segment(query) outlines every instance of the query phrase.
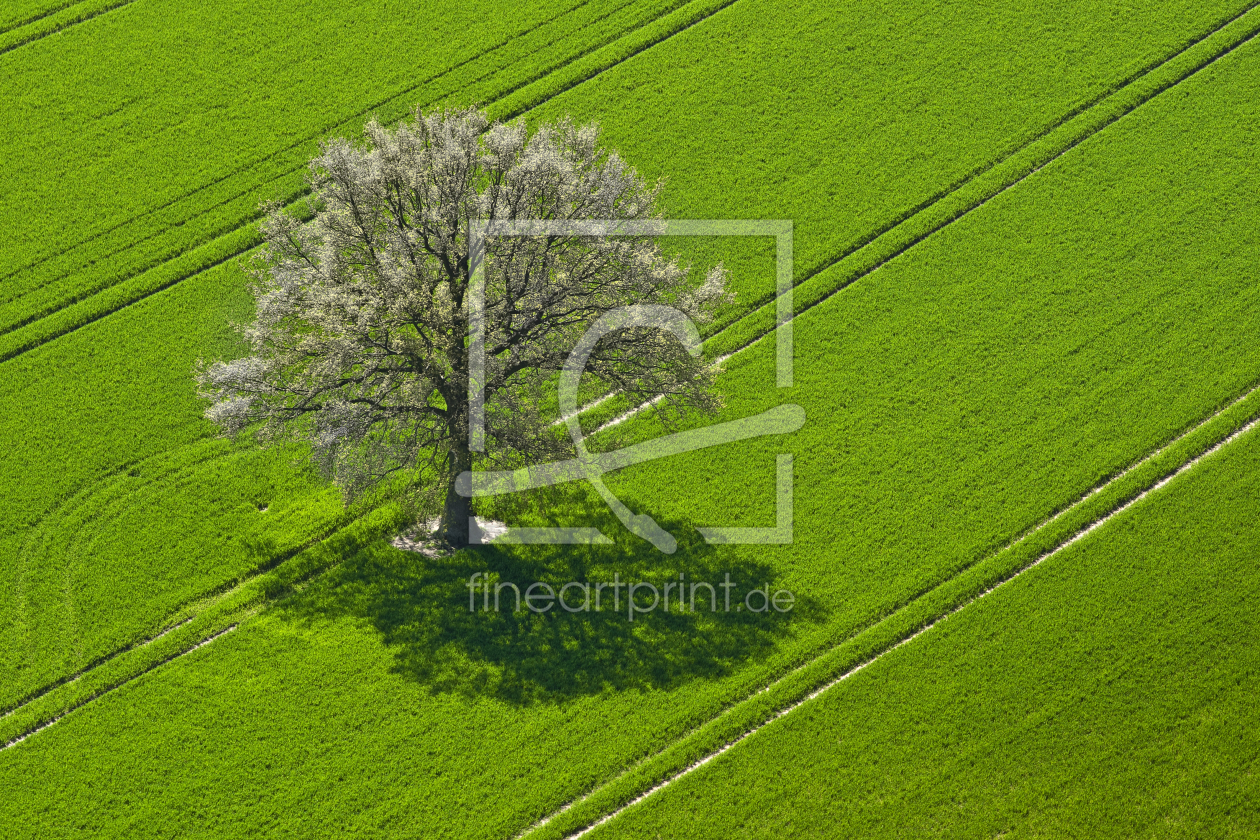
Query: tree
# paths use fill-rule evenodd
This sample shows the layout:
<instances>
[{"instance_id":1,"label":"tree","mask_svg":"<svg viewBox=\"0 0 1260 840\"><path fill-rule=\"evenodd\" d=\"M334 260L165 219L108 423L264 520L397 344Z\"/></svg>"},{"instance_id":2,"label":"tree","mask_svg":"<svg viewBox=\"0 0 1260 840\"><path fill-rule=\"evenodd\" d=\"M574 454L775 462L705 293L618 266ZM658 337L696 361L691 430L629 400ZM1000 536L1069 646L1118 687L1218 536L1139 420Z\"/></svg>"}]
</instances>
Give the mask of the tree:
<instances>
[{"instance_id":1,"label":"tree","mask_svg":"<svg viewBox=\"0 0 1260 840\"><path fill-rule=\"evenodd\" d=\"M265 244L251 269L257 316L241 329L253 355L198 368L201 395L214 401L205 414L231 436L258 422L263 443L295 438L308 441L319 467L352 499L397 472L423 477L435 503L444 490L438 537L453 548L467 544L470 500L456 492L455 478L474 464L469 442L470 220L660 220L656 204L661 185L651 187L615 153L599 146L597 125L578 126L567 118L529 132L523 122L490 124L484 113L471 110L416 115L393 130L369 121L361 143L338 139L325 143L311 165L307 223L269 204L262 227ZM633 304L667 305L702 323L729 297L720 263L699 284L647 234L614 237L544 235L489 238L484 246L485 460L501 468L569 454L571 445L553 433L544 395L587 328L606 313ZM716 408L712 368L686 352L676 337L648 325L621 330L602 338L586 365L586 376L639 401L658 400L657 409L667 419Z\"/></svg>"}]
</instances>

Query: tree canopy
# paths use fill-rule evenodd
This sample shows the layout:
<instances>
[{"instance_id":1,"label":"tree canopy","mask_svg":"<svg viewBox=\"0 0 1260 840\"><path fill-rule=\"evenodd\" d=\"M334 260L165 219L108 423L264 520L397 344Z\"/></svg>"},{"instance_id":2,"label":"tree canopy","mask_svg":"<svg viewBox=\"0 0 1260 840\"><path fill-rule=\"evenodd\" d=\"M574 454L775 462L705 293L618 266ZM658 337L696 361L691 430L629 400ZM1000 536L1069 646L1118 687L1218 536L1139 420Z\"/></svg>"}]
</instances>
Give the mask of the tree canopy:
<instances>
[{"instance_id":1,"label":"tree canopy","mask_svg":"<svg viewBox=\"0 0 1260 840\"><path fill-rule=\"evenodd\" d=\"M352 498L398 472L425 476L442 510L438 536L452 547L467 544L470 502L455 491L455 478L478 458L506 467L572 454L571 443L550 429L556 418L545 394L588 328L604 314L641 303L667 306L702 324L729 295L720 263L698 282L648 234L490 236L481 255L470 254L470 226L484 221L659 221L659 184L650 187L619 155L600 146L598 128L564 119L529 131L523 121L492 124L482 112L470 110L421 113L392 129L369 121L360 140L331 139L310 164L309 222L275 204L265 206L264 245L252 268L256 318L242 328L251 355L198 367L201 394L213 401L205 415L230 435L257 423L263 442L297 438L308 442L320 468ZM692 356L670 332L641 324L604 335L586 359L586 376L642 402L653 400L666 418L715 408L712 367ZM470 289L478 255L484 280L484 456L469 449Z\"/></svg>"}]
</instances>

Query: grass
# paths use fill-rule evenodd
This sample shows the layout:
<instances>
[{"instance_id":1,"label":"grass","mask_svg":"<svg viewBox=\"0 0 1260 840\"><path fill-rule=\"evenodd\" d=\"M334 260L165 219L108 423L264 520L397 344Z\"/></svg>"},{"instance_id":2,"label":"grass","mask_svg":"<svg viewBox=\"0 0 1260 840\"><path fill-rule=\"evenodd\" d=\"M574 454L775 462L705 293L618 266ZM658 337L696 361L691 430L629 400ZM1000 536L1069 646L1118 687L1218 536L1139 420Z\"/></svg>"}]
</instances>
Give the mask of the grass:
<instances>
[{"instance_id":1,"label":"grass","mask_svg":"<svg viewBox=\"0 0 1260 840\"><path fill-rule=\"evenodd\" d=\"M1251 643L1260 536L1253 524L1260 511L1260 437L1253 431L1094 534L760 732L744 744L590 835L595 837L946 836L1086 836L1243 837L1260 830L1257 796L1257 719L1252 696L1260 676L1260 659Z\"/></svg>"},{"instance_id":2,"label":"grass","mask_svg":"<svg viewBox=\"0 0 1260 840\"><path fill-rule=\"evenodd\" d=\"M247 129L208 149L186 132L162 132L120 148L146 168L81 151L91 137L63 137L46 106L14 117L24 131L12 138L19 171L37 191L49 142L66 166L111 167L133 185L121 190L94 169L71 169L64 211L51 206L34 227L21 214L27 188L18 184L11 203L12 259L44 255L22 268L0 303L0 358L8 357L240 252L257 242L251 227L259 197L296 196L304 163L321 135L356 131L367 100L383 119L398 119L414 102L487 103L495 116L511 116L547 102L593 76L596 110L614 144L657 174L709 186L669 198L673 216L731 216L717 206L755 208L757 215L797 219L802 234L797 269L808 274L859 244L863 238L969 177L1243 8L1241 3L1151 5L1144 13L1113 21L1104 7L1077 11L1077 26L1059 32L1053 7L988 16L987 11L962 12L944 24L932 8L895 15L892 36L908 46L891 65L885 48L890 16L880 11L844 19L839 41L825 12L805 7L755 45L762 51L789 50L790 62L756 62L738 35L774 13L749 0L696 0L686 4L666 2L629 10L603 3L560 12L511 40L484 43L474 57L434 54L431 63L410 72L433 80L399 87L399 65L389 64L385 98L365 97L357 85L373 76L366 67L309 99L310 110L276 112L265 100L239 96L236 85L195 89L203 108ZM216 50L233 35L230 16L205 21L189 9L190 20L161 18L147 23L156 38L186 25L216 32L199 49ZM967 66L968 85L937 86L929 73L913 84L888 82L906 60L917 66ZM770 287L741 262L736 267L745 307L763 301ZM660 41L630 74L619 72L620 89L610 91L604 71ZM164 87L161 119L175 119L188 100L185 90ZM700 161L759 160L736 181ZM132 26L118 62L127 69L126 50L153 52ZM63 220L83 213L83 201L92 202L95 232ZM663 115L660 124L618 123L628 113ZM708 128L717 112L726 115L718 124L741 127L710 138ZM302 85L315 76L299 64L282 69ZM795 77L817 80L788 98L780 95ZM54 58L38 55L23 60L44 76ZM1067 67L1045 60L1047 48L1075 57ZM558 103L534 111L538 116L582 109ZM815 194L819 183L846 185L839 196ZM677 103L664 77L694 93ZM301 37L319 38L321 26L340 26L333 14ZM711 49L691 48L699 22ZM995 60L994 40L1021 61ZM613 95L632 107L611 112L603 104ZM728 78L747 78L734 102ZM788 126L793 114L811 114L807 126ZM837 155L829 137L853 137ZM171 193L170 171L180 171L180 193ZM347 43L346 53L367 62L363 49ZM692 144L701 135L712 148L703 155ZM798 151L786 156L780 147L786 135ZM806 169L819 175L811 184L797 180ZM126 109L108 118L127 126ZM713 251L700 247L697 261L709 261ZM83 96L79 85L55 96ZM85 42L86 62L100 46ZM190 61L182 50L163 60ZM87 112L106 110L97 96ZM196 154L195 167L179 163ZM135 103L151 96L137 89ZM264 50L251 61L270 61Z\"/></svg>"},{"instance_id":3,"label":"grass","mask_svg":"<svg viewBox=\"0 0 1260 840\"><path fill-rule=\"evenodd\" d=\"M54 678L74 670L128 640L156 630L175 608L327 530L347 516L338 495L304 467L301 453L261 453L208 438L186 381L197 349L234 347L224 325L188 317L141 331L114 330L109 323L58 359L55 380L19 361L7 388L4 438L11 449L4 460L7 508L0 538L5 593L1 709ZM226 288L205 284L180 300L192 312L222 302ZM146 393L180 393L182 398L155 413L149 400L136 400L134 388ZM148 362L165 354L165 366Z\"/></svg>"},{"instance_id":4,"label":"grass","mask_svg":"<svg viewBox=\"0 0 1260 840\"><path fill-rule=\"evenodd\" d=\"M0 787L33 791L7 805L11 824L54 833L106 830L142 792L162 789L125 826L133 835L180 831L195 824L217 833L445 832L457 836L504 836L678 738L756 687L977 560L1240 392L1254 379L1255 297L1248 284L1255 225L1245 200L1254 190L1252 168L1237 165L1257 84L1255 49L1247 46L1086 142L1035 176L797 320L797 386L781 394L768 390L773 354L765 343L733 359L724 380L731 417L791 398L815 420L792 439L705 453L620 476L616 489L682 534L687 547L677 559L637 552L612 523L600 522L627 553L501 552L428 566L377 543L349 553L341 566L207 647L120 688L8 752L0 767ZM481 561L516 579L562 579L632 566L663 578L685 563L698 574L733 568L805 595L801 614L778 626L660 621L635 628L593 618L474 625L459 619L465 573ZM109 345L125 360L146 358L121 339L141 332L168 305L191 311L238 282L226 266L14 362L21 370ZM798 477L797 542L777 551L705 550L690 535L689 524L769 524L773 454L795 451ZM211 320L183 344L186 359L220 330ZM1206 231L1236 245L1232 252L1196 248ZM89 382L101 367L85 358L78 376ZM192 770L172 783L166 771L173 762ZM27 413L18 428L41 428Z\"/></svg>"},{"instance_id":5,"label":"grass","mask_svg":"<svg viewBox=\"0 0 1260 840\"><path fill-rule=\"evenodd\" d=\"M395 8L328 7L312 20L281 4L268 6L249 35L237 29L235 8L181 9L141 6L52 48L14 55L14 86L31 74L50 79L37 96L18 97L7 140L15 159L14 190L0 206L7 241L0 239L0 271L6 278L0 327L10 333L226 235L210 262L256 244L256 232L235 233L256 220L259 201L299 194L306 163L329 132L356 132L368 114L396 120L418 102L428 104L453 95L475 100L494 96L531 78L539 69L565 61L660 10L660 3L632 7L617 2L540 3L518 8L514 16L497 16L475 5L438 17L415 8L415 18L397 21ZM336 68L337 83L328 86L307 58L280 61L263 37L283 42L288 56L314 55L322 41L338 46L323 60ZM42 193L50 154L65 169L57 175L75 186L51 197ZM83 111L95 117L89 132L65 132L62 121L67 111ZM441 49L414 49L419 30L444 45ZM269 80L256 92L242 95L242 87L258 76ZM34 218L24 209L38 199L45 212ZM175 39L181 49L154 49ZM137 65L149 68L144 78L133 75ZM404 63L393 56L415 55Z\"/></svg>"},{"instance_id":6,"label":"grass","mask_svg":"<svg viewBox=\"0 0 1260 840\"><path fill-rule=\"evenodd\" d=\"M724 709L749 722L738 700L907 604L937 609L1005 544L1256 382L1255 177L1256 46L1246 45L1076 145L1051 164L797 318L795 388L772 391L773 348L763 342L732 359L722 380L731 418L793 400L812 418L800 433L631 469L611 482L636 511L647 510L679 534L685 547L674 559L645 551L580 490L500 503L512 524L595 521L621 542L614 551L494 550L428 565L383 544L394 515L384 510L354 538L302 549L358 514L291 462L210 441L188 378L194 359L238 352L224 321L248 313L239 270L222 259L254 242L247 223L260 192L296 190L296 168L330 118L352 127L365 101L411 104L420 68L388 62L389 48L345 48L354 71L327 86L300 61L280 67L262 40L295 27L281 6L245 35L232 21L138 3L1 56L21 79L104 54L116 82L152 38L202 27L211 35L158 56L163 61L228 60L224 44L242 45L241 73L197 90L196 108L241 131L216 134L179 121L178 86L100 104L102 120L78 136L56 134L58 112L84 96L70 81L18 106L8 124L19 175L9 211L5 319L4 354L0 534L4 708L49 688L0 725L3 741L72 708L72 715L0 756L1 819L23 834L436 834L505 837L646 757L642 770L552 825L553 833L617 805L709 744L709 733L678 741ZM850 256L880 232L1014 153L1243 8L1240 4L1150 5L1127 18L1090 4L1065 28L1054 5L1008 12L925 4L828 18L820 5L767 28L768 5L745 0L620 10L617 4L530 7L529 15L415 58L439 76L424 96L491 100L495 113L600 118L612 143L651 176L667 174L670 215L795 218L803 301L813 303L853 278ZM661 581L685 567L694 580L724 571L798 592L800 611L772 624L722 616L658 616L632 626L610 616L474 619L460 609L467 575L487 565L508 580L606 578L618 570ZM703 547L694 525L770 525L775 453L796 453L796 544L778 550ZM699 261L730 255L746 315L772 285L764 246L717 243L684 251ZM55 152L74 184L34 220L17 210L40 162ZM234 88L249 68L269 68L292 111L276 111ZM136 133L100 163L78 150L123 125ZM291 31L311 39L366 11L348 7ZM644 417L624 426L632 438L657 432ZM148 644L137 644L189 616L193 621ZM470 29L453 17L435 22L454 34ZM159 664L230 626L211 644ZM80 680L49 687L97 662ZM147 129L127 107L154 115Z\"/></svg>"},{"instance_id":7,"label":"grass","mask_svg":"<svg viewBox=\"0 0 1260 840\"><path fill-rule=\"evenodd\" d=\"M38 356L10 360L14 374L6 398L10 420L6 436L20 454L7 463L11 502L0 537L12 558L23 557L30 531L82 487L173 448L192 446L209 431L196 417L197 409L186 375L195 357L232 355L235 351L220 319L243 316L245 304L239 291L240 275L220 269L196 275L198 289L163 299L155 299L133 312L121 313L81 338L65 338ZM14 639L28 637L50 640L18 656L23 645L12 643L8 673L27 672L14 682L6 701L22 696L51 674L92 660L125 635L149 633L164 621L170 608L199 588L204 592L239 574L257 561L249 539L269 539L282 545L299 544L323 530L332 513L321 514L292 533L261 534L239 533L242 521L259 518L248 511L245 498L256 493L248 476L221 478L216 485L187 482L170 502L170 517L154 512L148 521L158 523L152 535L139 537L143 550L138 552L129 534L126 543L107 536L96 545L100 554L89 563L90 569L134 569L142 560L154 571L141 575L129 570L125 576L132 581L125 597L116 591L104 599L115 607L97 615L101 627L87 638L77 638L75 628L59 615L74 598L66 592L57 598L41 596L30 616L9 627ZM674 66L679 56L696 51L689 41L716 26L714 43L722 43L745 22L762 13L758 6L735 5L650 50L597 76L594 81L556 99L550 107L555 111L570 110L580 116L599 116L609 123L617 118L604 112L611 85L639 90L659 69L661 61ZM615 7L601 6L575 12L573 21L562 15L489 54L497 61L515 60L529 67L533 51L553 43L580 51L583 38L616 30L617 15L590 22ZM970 153L973 161L982 160L984 138L1006 137L1005 142L1015 142L1022 134L1034 134L1056 107L1068 108L1093 96L1105 84L1086 74L1084 83L1067 83L1056 104L1031 99L1024 124L1018 128L1008 121L1018 109L1007 108L998 116L990 103L972 99L950 100L954 93L944 88L938 93L960 110L989 108L990 119L1000 119L991 134L978 134ZM724 195L720 178L692 182L699 203L711 188L730 206L752 215L769 215L794 209L757 200L768 194L762 182L750 182L747 190ZM658 175L678 155L674 143L655 140L637 147L623 126L609 124L609 137ZM214 241L133 280L169 284L202 265L212 265L220 259ZM27 581L27 572L16 562L6 569L10 590L31 585L37 593L84 586L82 573L70 583L63 573L66 539L62 539L61 559L49 567L46 581ZM1088 60L1112 66L1109 84L1114 85L1137 62L1155 60L1155 48L1138 38L1136 30L1128 30L1128 42L1143 55L1125 60L1119 47L1094 53ZM930 120L911 120L903 133L883 140L910 146L935 143L942 138ZM960 43L978 56L982 51L975 40L961 36L975 27L992 23L964 17L949 31L936 34L930 44ZM827 112L825 96L809 106L830 114L836 130L858 133L852 121L865 112L858 110L852 113L833 104ZM722 62L699 70L714 80L728 76L748 58L738 53L721 56ZM800 72L821 72L835 56L819 45L819 51L800 51L799 60L816 64L796 66ZM733 253L734 261L752 269L764 269L768 255L763 246ZM936 169L918 170L919 194L927 195L946 186ZM696 9L687 8L660 24L664 33L692 19ZM798 236L798 254L823 253L816 236ZM671 199L676 215L700 215L705 205ZM564 90L571 82L563 74L538 81L551 94ZM144 159L162 160L165 134L157 132ZM223 501L225 519L211 513L206 500L233 487ZM30 326L41 329L64 315L73 326L80 311L73 307ZM1188 17L1174 29L1173 44L1184 42L1196 21ZM642 114L669 114L670 104L659 100L643 103ZM765 179L781 179L790 172L787 158L760 176ZM1018 26L1019 17L1003 18L1010 38L1032 37ZM216 538L188 552L188 535L204 531ZM189 529L179 510L198 511L206 518L200 526ZM451 74L451 83L476 77L471 63ZM292 478L310 491L310 503L327 506L307 479ZM125 283L109 290L119 298L104 303L122 305L129 293ZM1008 68L997 67L989 81L1000 86L1002 79L1014 79ZM232 247L247 247L254 232L243 227ZM854 225L880 223L878 213L859 213ZM36 464L59 459L63 469L51 472L39 470ZM739 280L749 289L764 281L750 272ZM145 39L127 30L129 48L140 49ZM89 308L109 295L100 295L83 302L91 318L100 314ZM850 24L861 29L885 25L869 18ZM50 433L59 426L84 431L68 436ZM784 43L794 43L803 30L783 33ZM696 84L695 90L721 94L714 85ZM172 591L157 595L154 590L165 590L174 578L182 583ZM871 161L882 146L871 145L863 154ZM872 91L885 83L877 77L865 82ZM120 37L117 30L103 30L96 38ZM1223 7L1207 16L1210 21L1234 8ZM48 398L48 382L58 382L57 395ZM148 401L134 402L134 392L152 395ZM105 206L93 218L114 218ZM154 32L166 31L159 19L150 23ZM762 130L766 143L784 141ZM170 199L158 190L147 201ZM215 566L205 566L205 557L218 556ZM598 51L582 61L603 61ZM649 42L656 30L649 26L643 37ZM48 226L55 213L36 222ZM626 49L620 40L607 49ZM137 224L162 226L147 218ZM528 85L519 95L534 96ZM253 173L256 167L243 166L242 173ZM639 136L660 138L654 130ZM301 144L289 151L304 155ZM40 60L61 61L60 54ZM172 158L158 168L175 166ZM98 41L84 41L90 51ZM22 58L34 62L41 53ZM21 329L5 338L19 338ZM803 107L801 102L778 107ZM203 95L227 95L210 90ZM653 162L664 150L664 160ZM95 188L109 189L107 181ZM509 110L507 102L496 107ZM22 273L23 283L32 275ZM155 526L137 531L142 535Z\"/></svg>"},{"instance_id":8,"label":"grass","mask_svg":"<svg viewBox=\"0 0 1260 840\"><path fill-rule=\"evenodd\" d=\"M1000 10L939 4L875 4L836 15L832 7L807 3L786 16L772 3L742 0L645 54L537 106L531 120L567 114L599 119L610 144L635 161L649 178L665 177L667 210L673 218L725 218L732 215L795 221L795 274L800 281L859 248L871 237L1047 133L1064 120L1240 12L1247 4L1145 6L1140 14L1118 15L1106 4L1074 6L1072 26L1065 26L1061 6L1029 3ZM740 301L727 318L738 317L770 297L774 275L745 270L734 276ZM719 254L698 241L688 250L700 264Z\"/></svg>"},{"instance_id":9,"label":"grass","mask_svg":"<svg viewBox=\"0 0 1260 840\"><path fill-rule=\"evenodd\" d=\"M204 596L207 580L226 579L272 565L306 544L313 535L327 533L348 521L339 495L307 470L294 470L306 454L300 450L261 452L219 441L206 441L149 458L128 469L99 478L67 500L29 532L18 554L10 632L21 642L8 649L4 671L9 673L0 702L7 704L156 628L153 622Z\"/></svg>"}]
</instances>

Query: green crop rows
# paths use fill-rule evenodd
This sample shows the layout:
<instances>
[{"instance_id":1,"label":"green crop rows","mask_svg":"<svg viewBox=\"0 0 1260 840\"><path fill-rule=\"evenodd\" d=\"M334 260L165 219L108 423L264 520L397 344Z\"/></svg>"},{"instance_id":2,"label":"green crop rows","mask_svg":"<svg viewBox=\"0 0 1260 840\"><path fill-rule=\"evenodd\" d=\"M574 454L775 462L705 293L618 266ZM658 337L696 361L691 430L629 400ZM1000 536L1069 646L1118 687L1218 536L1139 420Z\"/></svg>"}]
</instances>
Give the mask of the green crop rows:
<instances>
[{"instance_id":1,"label":"green crop rows","mask_svg":"<svg viewBox=\"0 0 1260 840\"><path fill-rule=\"evenodd\" d=\"M1255 666L1239 645L1255 512L1246 504L1256 445L1243 438L1089 537L891 656L880 655L1140 494L1258 416L1260 105L1260 13L1240 3L1049 4L986 8L936 2L782 8L765 0L529 3L504 16L490 3L455 6L86 3L11 4L0 18L8 189L0 200L0 488L0 745L0 808L7 836L511 836L554 814L533 836L562 837L614 811L858 665L878 660L848 683L599 830L633 836L921 833L942 824L955 833L1135 834L1155 820L1179 818L1190 836L1225 812L1246 835L1248 782L1226 785L1212 760L1237 767L1247 753L1212 716L1236 711ZM242 274L233 258L255 246L257 202L300 195L303 164L321 138L427 104L472 102L502 117L599 119L608 142L652 178L663 177L673 218L786 218L795 221L795 384L774 389L773 249L768 242L689 241L676 246L699 264L726 258L739 295L706 346L715 355L738 349L719 380L729 420L792 401L810 418L798 434L691 453L608 477L620 497L678 533L682 549L669 558L634 540L580 487L493 501L483 510L515 524L596 524L618 541L612 549L489 548L428 562L386 543L404 524L397 509L374 501L346 510L295 449L265 452L211 438L189 376L195 360L239 352L227 321L249 316ZM465 580L480 570L517 580L721 578L798 592L797 610L770 620L730 615L483 617L467 613ZM771 524L776 453L795 455L795 543L780 547L705 547L695 526ZM1192 774L1191 787L1140 804L1101 788L1170 784L1171 773ZM1191 686L1165 676L1211 643L1222 664ZM1139 770L1194 737L1205 769ZM1169 626L1137 631L1122 616L1148 621L1184 593L1188 603ZM617 427L623 442L660 434L649 412ZM1045 761L1036 775L1001 762L1025 743ZM1115 568L1154 544L1147 583ZM1212 553L1214 579L1177 571L1198 551ZM612 399L583 418L589 431L629 406ZM1122 704L1157 698L1132 730ZM1239 597L1214 611L1209 597L1229 584ZM841 817L809 801L849 802ZM1058 658L1025 668L1048 645ZM1148 754L1135 732L1159 734ZM1098 668L1084 683L1063 673Z\"/></svg>"},{"instance_id":2,"label":"green crop rows","mask_svg":"<svg viewBox=\"0 0 1260 840\"><path fill-rule=\"evenodd\" d=\"M1250 691L1260 674L1260 656L1252 642L1260 544L1260 436L1253 431L1119 520L966 611L764 730L742 748L632 811L590 837L677 837L994 836L1016 831L1041 836L1137 836L1160 824L1162 836L1250 836L1260 829L1257 710Z\"/></svg>"}]
</instances>

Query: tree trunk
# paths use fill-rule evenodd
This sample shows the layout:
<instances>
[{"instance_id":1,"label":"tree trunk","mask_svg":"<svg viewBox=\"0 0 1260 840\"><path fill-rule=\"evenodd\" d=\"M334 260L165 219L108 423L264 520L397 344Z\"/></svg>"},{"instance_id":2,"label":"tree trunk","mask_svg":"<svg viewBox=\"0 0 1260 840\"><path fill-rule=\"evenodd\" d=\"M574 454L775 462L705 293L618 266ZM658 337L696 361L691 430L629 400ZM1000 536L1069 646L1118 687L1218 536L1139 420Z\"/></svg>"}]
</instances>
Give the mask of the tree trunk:
<instances>
[{"instance_id":1,"label":"tree trunk","mask_svg":"<svg viewBox=\"0 0 1260 840\"><path fill-rule=\"evenodd\" d=\"M456 437L451 443L450 467L447 479L446 497L443 512L436 537L439 541L454 549L462 548L468 545L470 518L472 514L470 498L460 495L456 490L456 482L460 474L471 469L472 457L466 437Z\"/></svg>"}]
</instances>

